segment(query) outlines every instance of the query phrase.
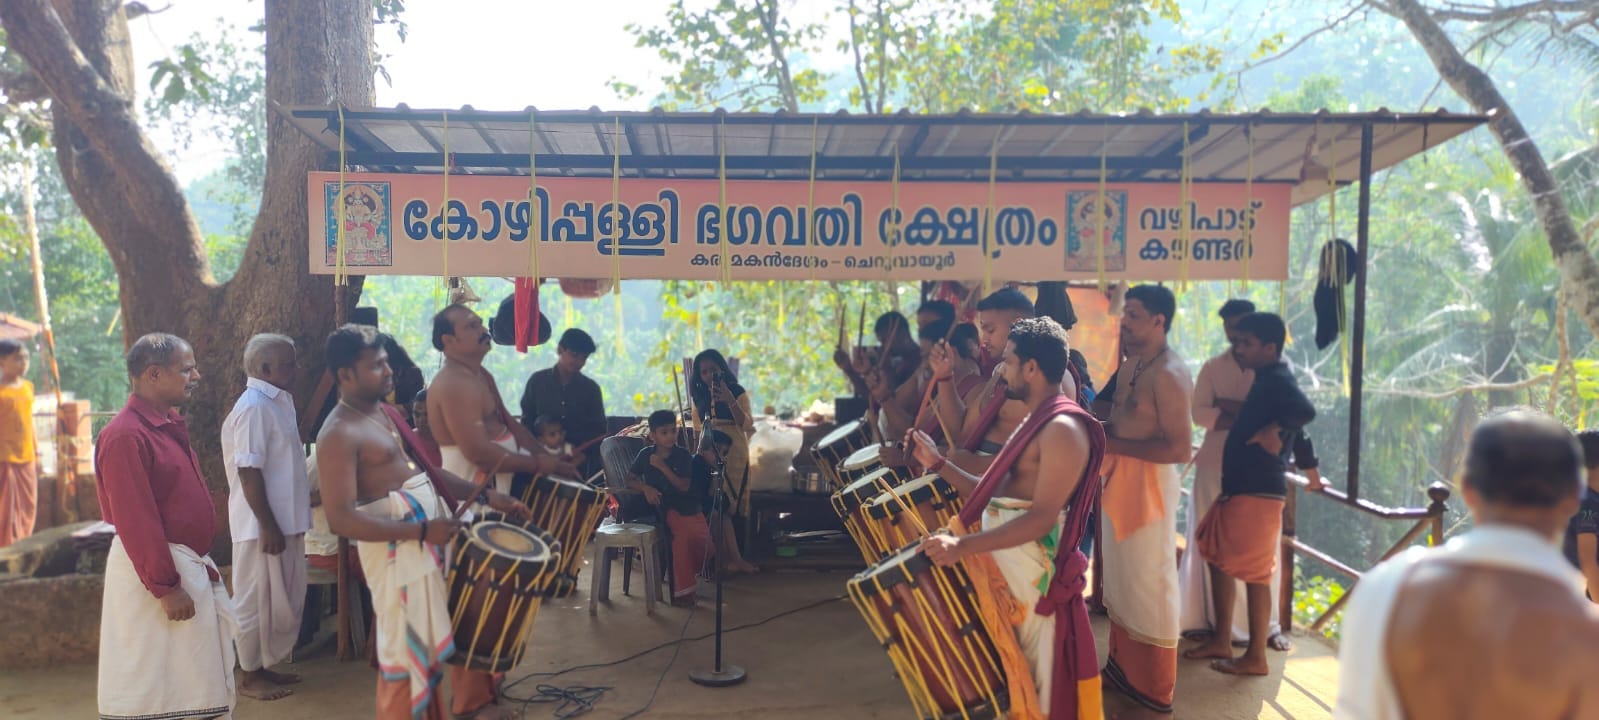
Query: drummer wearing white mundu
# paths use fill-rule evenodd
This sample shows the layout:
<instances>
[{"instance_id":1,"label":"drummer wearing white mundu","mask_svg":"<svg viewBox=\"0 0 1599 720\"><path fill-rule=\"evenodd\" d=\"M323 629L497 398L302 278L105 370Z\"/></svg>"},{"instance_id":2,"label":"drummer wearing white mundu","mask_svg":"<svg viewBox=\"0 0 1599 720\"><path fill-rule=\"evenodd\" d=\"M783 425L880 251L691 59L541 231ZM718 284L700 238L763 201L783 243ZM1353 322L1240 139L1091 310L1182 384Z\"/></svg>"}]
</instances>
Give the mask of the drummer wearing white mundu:
<instances>
[{"instance_id":1,"label":"drummer wearing white mundu","mask_svg":"<svg viewBox=\"0 0 1599 720\"><path fill-rule=\"evenodd\" d=\"M454 648L444 580L445 549L461 530L420 461L409 451L395 412L381 404L394 385L380 333L368 326L344 325L328 337L325 360L336 379L340 400L318 435L316 449L323 504L331 532L357 542L362 566L374 603L378 663L377 718L401 718L446 716L437 692L444 660ZM450 672L454 696L451 712L460 717L507 718L509 710L494 704L494 676L451 665ZM477 488L449 471L432 473L451 497L469 499ZM485 490L489 507L523 518L529 513L524 505L493 489ZM415 638L427 650L424 656L412 652L407 637Z\"/></svg>"}]
</instances>

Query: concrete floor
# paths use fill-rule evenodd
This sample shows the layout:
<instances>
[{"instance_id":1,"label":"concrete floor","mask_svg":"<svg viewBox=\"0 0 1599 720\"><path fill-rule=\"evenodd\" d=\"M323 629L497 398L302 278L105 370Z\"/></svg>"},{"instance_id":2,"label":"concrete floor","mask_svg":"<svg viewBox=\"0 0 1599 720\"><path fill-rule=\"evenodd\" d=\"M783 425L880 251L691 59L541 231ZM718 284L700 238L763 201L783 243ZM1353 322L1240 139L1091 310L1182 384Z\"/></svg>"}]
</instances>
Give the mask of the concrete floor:
<instances>
[{"instance_id":1,"label":"concrete floor","mask_svg":"<svg viewBox=\"0 0 1599 720\"><path fill-rule=\"evenodd\" d=\"M711 640L683 643L675 658L671 646L612 667L578 670L555 678L533 677L509 687L509 694L525 698L538 683L611 687L584 718L614 720L644 707L664 669L664 678L649 710L637 717L677 719L702 718L825 719L911 718L910 704L888 661L843 593L847 573L769 572L727 584L726 625L732 628L817 602L821 605L726 635L726 659L747 669L748 681L733 688L709 689L690 683L686 673L712 666ZM658 605L655 617L646 616L637 581L631 597L621 596L618 565L610 604L592 618L587 612L587 574L577 596L547 603L540 612L529 656L507 681L584 664L612 662L685 634L691 638L710 632L713 614L707 601L694 611ZM1216 720L1260 718L1310 720L1330 717L1338 677L1335 653L1315 639L1297 638L1293 652L1272 654L1273 675L1263 679L1220 676L1199 662L1183 662L1179 674L1177 717ZM337 662L326 652L288 667L306 678L294 696L268 704L240 698L236 720L306 720L371 718L374 674L364 662ZM90 664L0 673L0 717L22 720L95 717L95 667ZM554 705L528 705L523 718L553 718ZM1096 634L1103 655L1106 627L1103 618L1095 617ZM1112 696L1110 711L1124 707Z\"/></svg>"}]
</instances>

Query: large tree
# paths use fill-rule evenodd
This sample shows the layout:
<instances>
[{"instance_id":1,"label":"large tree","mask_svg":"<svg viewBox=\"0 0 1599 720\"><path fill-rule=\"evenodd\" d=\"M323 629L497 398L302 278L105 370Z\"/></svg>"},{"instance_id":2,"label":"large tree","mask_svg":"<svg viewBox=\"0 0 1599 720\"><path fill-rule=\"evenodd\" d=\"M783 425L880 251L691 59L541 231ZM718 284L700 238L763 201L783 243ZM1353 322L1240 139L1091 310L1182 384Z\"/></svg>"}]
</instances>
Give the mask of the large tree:
<instances>
[{"instance_id":1,"label":"large tree","mask_svg":"<svg viewBox=\"0 0 1599 720\"><path fill-rule=\"evenodd\" d=\"M1599 337L1599 267L1568 208L1566 198L1551 168L1514 109L1501 93L1493 77L1468 58L1442 24L1450 21L1474 23L1482 30L1479 42L1500 42L1532 28L1545 28L1550 43L1581 43L1592 48L1599 33L1599 0L1531 0L1514 4L1451 2L1429 5L1417 0L1367 0L1368 4L1401 20L1430 58L1442 79L1477 112L1490 115L1489 127L1530 198L1561 277L1561 288L1572 308L1595 335Z\"/></svg>"},{"instance_id":2,"label":"large tree","mask_svg":"<svg viewBox=\"0 0 1599 720\"><path fill-rule=\"evenodd\" d=\"M300 344L303 365L320 368L322 339L333 328L336 289L329 277L308 274L306 173L321 167L324 153L278 114L267 119L267 164L261 202L240 269L227 283L213 280L199 228L170 166L140 126L135 99L135 70L125 8L113 0L0 0L0 25L5 29L7 49L24 58L34 80L47 91L56 157L69 191L110 255L117 271L125 343L153 330L178 334L192 342L204 380L186 411L203 468L213 488L225 489L218 440L219 423L244 383L239 353L250 334L268 331L289 334ZM374 102L373 3L360 0L268 0L265 4L266 95L270 104L370 106ZM307 374L297 395L303 401L316 376ZM344 292L351 303L359 283Z\"/></svg>"}]
</instances>

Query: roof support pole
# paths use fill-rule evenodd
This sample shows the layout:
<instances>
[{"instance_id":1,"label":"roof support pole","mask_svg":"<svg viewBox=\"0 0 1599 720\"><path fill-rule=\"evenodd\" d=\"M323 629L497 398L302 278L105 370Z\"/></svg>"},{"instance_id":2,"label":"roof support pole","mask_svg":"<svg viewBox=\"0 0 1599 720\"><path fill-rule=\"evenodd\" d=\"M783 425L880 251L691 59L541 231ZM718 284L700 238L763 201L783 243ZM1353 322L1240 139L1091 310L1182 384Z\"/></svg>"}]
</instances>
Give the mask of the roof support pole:
<instances>
[{"instance_id":1,"label":"roof support pole","mask_svg":"<svg viewBox=\"0 0 1599 720\"><path fill-rule=\"evenodd\" d=\"M1371 202L1371 182L1373 158L1373 126L1369 122L1361 124L1357 223L1355 291L1353 313L1349 337L1350 347L1350 398L1347 467L1347 495L1351 501L1360 499L1359 478L1362 436L1363 382L1366 309L1367 274L1369 266L1369 233Z\"/></svg>"}]
</instances>

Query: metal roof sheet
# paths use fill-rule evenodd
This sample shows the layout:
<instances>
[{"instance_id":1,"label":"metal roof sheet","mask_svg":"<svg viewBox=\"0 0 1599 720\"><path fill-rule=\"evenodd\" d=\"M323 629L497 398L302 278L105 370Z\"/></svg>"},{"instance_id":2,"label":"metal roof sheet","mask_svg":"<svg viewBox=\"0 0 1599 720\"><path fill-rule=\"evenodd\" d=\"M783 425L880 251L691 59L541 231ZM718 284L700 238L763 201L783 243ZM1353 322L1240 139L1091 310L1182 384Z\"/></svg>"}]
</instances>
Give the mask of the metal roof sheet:
<instances>
[{"instance_id":1,"label":"metal roof sheet","mask_svg":"<svg viewBox=\"0 0 1599 720\"><path fill-rule=\"evenodd\" d=\"M1098 182L1102 164L1109 182L1179 182L1185 153L1192 182L1286 183L1294 186L1293 204L1306 203L1328 194L1327 176L1343 185L1357 178L1361 127L1373 128L1373 172L1384 170L1487 122L1487 116L1445 112L1283 113L1077 114L824 114L569 110L480 111L473 108L427 110L398 107L342 110L346 161L351 168L379 172L441 173L446 147L452 158L451 173L527 175L532 149L540 175L609 177L616 163L625 177L717 178L725 161L727 179L809 179L813 161L817 180L891 180L897 161L901 181L987 181L992 155L999 181ZM339 151L341 112L336 106L278 109L293 124L329 151Z\"/></svg>"}]
</instances>

